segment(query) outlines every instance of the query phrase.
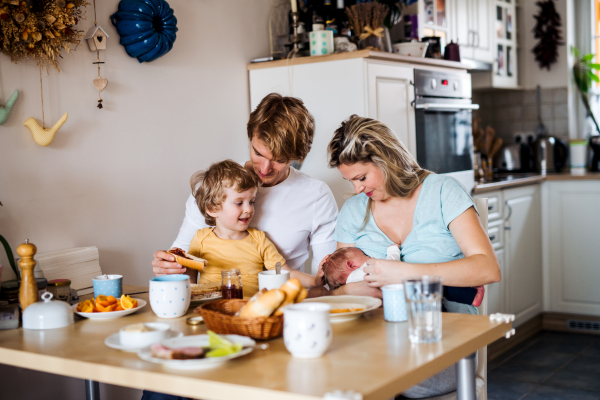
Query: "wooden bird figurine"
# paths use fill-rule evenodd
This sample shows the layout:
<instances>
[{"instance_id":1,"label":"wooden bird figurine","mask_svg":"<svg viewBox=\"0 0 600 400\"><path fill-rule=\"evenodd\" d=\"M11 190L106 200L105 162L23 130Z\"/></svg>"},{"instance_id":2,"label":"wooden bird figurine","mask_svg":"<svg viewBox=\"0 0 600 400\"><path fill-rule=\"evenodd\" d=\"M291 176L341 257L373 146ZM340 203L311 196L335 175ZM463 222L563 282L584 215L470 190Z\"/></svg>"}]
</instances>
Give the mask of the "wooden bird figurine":
<instances>
[{"instance_id":1,"label":"wooden bird figurine","mask_svg":"<svg viewBox=\"0 0 600 400\"><path fill-rule=\"evenodd\" d=\"M9 100L4 107L0 106L0 125L2 125L7 119L10 113L13 106L17 99L19 94L19 90L15 90Z\"/></svg>"},{"instance_id":2,"label":"wooden bird figurine","mask_svg":"<svg viewBox=\"0 0 600 400\"><path fill-rule=\"evenodd\" d=\"M24 125L28 127L33 135L34 140L41 146L45 147L49 145L53 140L56 133L66 121L68 117L68 113L65 113L55 125L51 128L44 128L32 117L25 121Z\"/></svg>"}]
</instances>

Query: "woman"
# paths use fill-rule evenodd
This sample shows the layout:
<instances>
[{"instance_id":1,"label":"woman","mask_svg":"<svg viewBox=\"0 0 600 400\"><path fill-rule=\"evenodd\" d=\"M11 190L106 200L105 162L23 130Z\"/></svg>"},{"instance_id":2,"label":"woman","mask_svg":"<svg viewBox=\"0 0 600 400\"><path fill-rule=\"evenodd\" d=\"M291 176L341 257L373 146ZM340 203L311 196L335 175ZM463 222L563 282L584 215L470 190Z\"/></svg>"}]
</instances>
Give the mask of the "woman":
<instances>
[{"instance_id":1,"label":"woman","mask_svg":"<svg viewBox=\"0 0 600 400\"><path fill-rule=\"evenodd\" d=\"M335 294L369 294L387 284L402 283L405 278L426 275L435 275L443 278L443 283L448 286L467 287L489 284L500 280L500 270L493 248L481 225L472 200L463 188L452 178L436 174L421 168L389 128L379 121L353 115L337 129L328 147L329 165L337 168L344 178L353 184L356 195L345 203L338 217L334 238L338 247L357 246L372 258L364 270L367 274L364 282L349 284L337 289ZM408 397L430 397L456 390L455 368L450 368L408 390L404 395ZM445 308L452 312L477 313L476 307L444 301ZM387 247L395 243L401 247L401 261L384 261Z\"/></svg>"}]
</instances>

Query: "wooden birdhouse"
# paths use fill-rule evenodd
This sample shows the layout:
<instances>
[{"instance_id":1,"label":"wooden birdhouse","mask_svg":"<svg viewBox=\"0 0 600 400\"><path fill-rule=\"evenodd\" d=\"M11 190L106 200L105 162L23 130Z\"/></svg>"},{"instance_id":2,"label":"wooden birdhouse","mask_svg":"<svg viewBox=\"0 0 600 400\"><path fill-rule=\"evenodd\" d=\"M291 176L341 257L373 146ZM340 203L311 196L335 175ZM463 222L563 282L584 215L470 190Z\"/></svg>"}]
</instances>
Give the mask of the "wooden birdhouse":
<instances>
[{"instance_id":1,"label":"wooden birdhouse","mask_svg":"<svg viewBox=\"0 0 600 400\"><path fill-rule=\"evenodd\" d=\"M99 26L94 26L88 30L84 39L87 41L90 51L97 51L106 49L106 44L108 36L104 30Z\"/></svg>"}]
</instances>

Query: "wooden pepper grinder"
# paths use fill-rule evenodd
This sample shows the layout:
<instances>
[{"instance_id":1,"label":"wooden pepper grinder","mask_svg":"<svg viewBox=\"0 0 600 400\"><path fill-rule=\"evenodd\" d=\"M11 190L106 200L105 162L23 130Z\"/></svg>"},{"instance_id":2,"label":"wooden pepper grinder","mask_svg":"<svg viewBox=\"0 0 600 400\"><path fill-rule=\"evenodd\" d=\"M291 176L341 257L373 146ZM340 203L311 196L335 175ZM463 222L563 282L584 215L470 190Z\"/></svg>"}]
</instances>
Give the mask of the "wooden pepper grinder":
<instances>
[{"instance_id":1,"label":"wooden pepper grinder","mask_svg":"<svg viewBox=\"0 0 600 400\"><path fill-rule=\"evenodd\" d=\"M17 252L21 258L19 262L21 269L21 281L19 295L19 300L22 312L30 305L38 301L38 293L37 284L33 272L36 262L33 258L37 251L36 245L30 243L27 238L25 242L17 247Z\"/></svg>"}]
</instances>

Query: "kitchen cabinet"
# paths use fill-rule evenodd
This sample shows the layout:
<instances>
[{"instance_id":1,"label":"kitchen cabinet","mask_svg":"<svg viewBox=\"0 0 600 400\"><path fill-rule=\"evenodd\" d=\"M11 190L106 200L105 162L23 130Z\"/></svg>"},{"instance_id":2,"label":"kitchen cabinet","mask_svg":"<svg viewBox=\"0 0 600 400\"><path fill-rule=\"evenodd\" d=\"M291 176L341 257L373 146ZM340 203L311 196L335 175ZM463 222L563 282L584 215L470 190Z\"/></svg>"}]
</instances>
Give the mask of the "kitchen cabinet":
<instances>
[{"instance_id":1,"label":"kitchen cabinet","mask_svg":"<svg viewBox=\"0 0 600 400\"><path fill-rule=\"evenodd\" d=\"M506 292L506 308L508 312L516 315L515 327L539 314L542 310L543 291L542 262L542 238L540 185L532 185L527 187L503 190L503 197L505 208L505 234L504 255L506 266L505 282Z\"/></svg>"},{"instance_id":2,"label":"kitchen cabinet","mask_svg":"<svg viewBox=\"0 0 600 400\"><path fill-rule=\"evenodd\" d=\"M515 327L542 312L542 292L543 288L542 279L542 253L540 184L511 189L505 189L474 196L488 198L488 235L496 253L502 275L501 282L488 285L487 292L489 313L498 312L516 314Z\"/></svg>"},{"instance_id":3,"label":"kitchen cabinet","mask_svg":"<svg viewBox=\"0 0 600 400\"><path fill-rule=\"evenodd\" d=\"M487 41L482 41L476 48L480 48L481 53L475 53L473 59L484 61L483 57L490 56L488 61L492 61L492 71L473 71L472 76L473 88L518 88L517 61L517 32L515 0L489 0L488 5L488 32L489 36ZM484 11L479 11L478 21L480 22ZM455 0L460 1L477 1L475 0Z\"/></svg>"},{"instance_id":4,"label":"kitchen cabinet","mask_svg":"<svg viewBox=\"0 0 600 400\"><path fill-rule=\"evenodd\" d=\"M289 61L290 66L284 66L250 70L250 108L254 110L264 96L273 92L300 98L315 119L315 133L311 150L302 166L302 171L312 177L323 181L329 185L340 208L346 199L345 195L352 192L352 186L343 179L337 170L328 168L327 163L327 146L335 130L353 114L374 118L382 121L391 128L415 157L416 151L414 97L414 68L409 64L362 58L352 58L323 62L312 62L291 66L294 61Z\"/></svg>"},{"instance_id":5,"label":"kitchen cabinet","mask_svg":"<svg viewBox=\"0 0 600 400\"><path fill-rule=\"evenodd\" d=\"M600 238L600 180L582 180L578 181L550 181L545 183L544 202L544 263L546 267L548 285L545 292L548 311L591 315L600 315L600 293L598 289L600 282L600 246L598 242Z\"/></svg>"},{"instance_id":6,"label":"kitchen cabinet","mask_svg":"<svg viewBox=\"0 0 600 400\"><path fill-rule=\"evenodd\" d=\"M452 16L451 20L452 30L451 39L460 45L461 58L471 59L483 62L491 63L493 59L492 26L492 9L495 2L491 0L453 0L451 10Z\"/></svg>"},{"instance_id":7,"label":"kitchen cabinet","mask_svg":"<svg viewBox=\"0 0 600 400\"><path fill-rule=\"evenodd\" d=\"M497 257L502 277L501 281L487 285L486 295L488 299L488 314L490 315L496 313L506 313L505 298L506 298L504 290L505 290L505 279L504 279L506 271L504 255L504 249L498 249L495 251Z\"/></svg>"},{"instance_id":8,"label":"kitchen cabinet","mask_svg":"<svg viewBox=\"0 0 600 400\"><path fill-rule=\"evenodd\" d=\"M414 88L412 84L414 77L414 69L410 67L386 64L367 63L368 117L380 120L393 130L399 138L408 148L411 153L416 157L415 113L412 103L414 99Z\"/></svg>"}]
</instances>

